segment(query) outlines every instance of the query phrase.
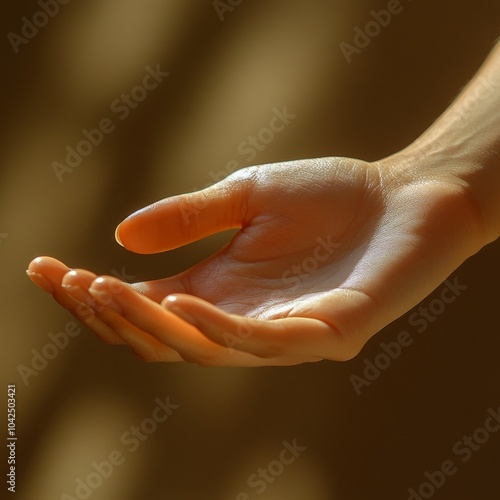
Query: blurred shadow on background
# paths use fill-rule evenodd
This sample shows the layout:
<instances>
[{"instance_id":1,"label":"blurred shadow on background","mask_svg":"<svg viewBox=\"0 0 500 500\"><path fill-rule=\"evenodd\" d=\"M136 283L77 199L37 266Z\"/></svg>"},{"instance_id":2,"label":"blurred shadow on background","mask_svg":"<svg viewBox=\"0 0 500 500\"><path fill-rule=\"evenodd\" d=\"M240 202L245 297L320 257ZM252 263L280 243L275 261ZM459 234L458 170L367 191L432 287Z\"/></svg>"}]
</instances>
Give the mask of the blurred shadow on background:
<instances>
[{"instance_id":1,"label":"blurred shadow on background","mask_svg":"<svg viewBox=\"0 0 500 500\"><path fill-rule=\"evenodd\" d=\"M40 3L27 1L3 6L4 62L1 102L3 121L0 180L0 251L4 349L1 353L3 380L18 387L18 491L21 499L48 499L87 494L80 481L91 483L91 499L175 498L179 499L407 499L407 489L425 481L424 472L437 470L452 454L453 443L483 424L488 409L500 406L498 358L498 242L466 262L455 274L468 289L424 330L393 365L357 395L351 382L380 351L380 343L393 341L400 331L411 329L410 312L378 334L355 360L343 364L330 362L286 368L244 369L204 369L189 365L150 365L137 361L126 348L103 346L84 328L55 352L46 347L58 333L72 327L73 319L39 291L23 275L28 262L37 255L52 255L75 267L85 267L101 274L117 273L133 282L173 275L209 255L230 237L223 234L162 255L136 256L114 243L114 227L130 212L162 197L203 187L246 165L302 158L339 155L374 160L401 149L433 122L478 68L497 38L500 8L496 0L458 4L452 1L402 3L404 10L348 64L338 45L353 42L355 28L371 20L370 10L386 9L387 1L243 2L222 12L212 2L103 0L60 4L57 12L24 43L10 39L41 10ZM493 436L439 491L439 498L494 498L499 463L498 436ZM286 109L297 117L262 150L241 154L240 144L267 124L275 108ZM71 171L53 169L54 161L64 165L68 151L105 120L110 131ZM167 396L176 407L165 421L133 441L133 426L141 426ZM121 97L140 85L148 70L157 76L157 87L131 100ZM300 449L292 464L277 466L285 442ZM258 478L258 469L269 469L269 480ZM104 464L121 455L109 473Z\"/></svg>"}]
</instances>

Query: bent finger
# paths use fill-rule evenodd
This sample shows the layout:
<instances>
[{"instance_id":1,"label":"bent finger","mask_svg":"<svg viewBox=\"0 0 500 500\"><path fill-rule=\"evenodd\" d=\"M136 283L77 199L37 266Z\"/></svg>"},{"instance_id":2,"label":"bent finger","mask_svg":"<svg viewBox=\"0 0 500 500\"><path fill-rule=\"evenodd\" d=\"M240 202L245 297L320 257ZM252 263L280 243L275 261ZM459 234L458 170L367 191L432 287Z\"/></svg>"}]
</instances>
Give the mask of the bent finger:
<instances>
[{"instance_id":1,"label":"bent finger","mask_svg":"<svg viewBox=\"0 0 500 500\"><path fill-rule=\"evenodd\" d=\"M117 336L120 338L121 343L127 344L137 357L146 362L174 362L183 361L182 357L174 350L142 330L136 327L129 322L122 316L114 310L109 308L106 308L97 314L100 321Z\"/></svg>"},{"instance_id":2,"label":"bent finger","mask_svg":"<svg viewBox=\"0 0 500 500\"><path fill-rule=\"evenodd\" d=\"M342 342L334 328L317 319L301 317L289 317L280 319L264 320L229 314L203 300L193 296L177 294L168 297L162 302L162 306L194 325L211 340L222 346L248 353L261 358L294 362L312 362L324 359L326 352L337 352L339 360L343 357L342 350Z\"/></svg>"},{"instance_id":3,"label":"bent finger","mask_svg":"<svg viewBox=\"0 0 500 500\"><path fill-rule=\"evenodd\" d=\"M263 360L250 354L229 349L218 344L209 339L195 327L146 297L125 286L114 277L100 277L94 281L90 291L98 301L100 294L105 301L110 300L102 294L107 294L121 308L123 318L137 329L150 335L177 353L186 361L205 366L257 366L277 364L270 360Z\"/></svg>"},{"instance_id":4,"label":"bent finger","mask_svg":"<svg viewBox=\"0 0 500 500\"><path fill-rule=\"evenodd\" d=\"M110 344L122 344L125 342L116 333L97 317L97 312L105 307L96 303L92 296L89 294L88 289L97 275L87 270L81 269L72 269L63 276L61 286L64 290L77 304L75 311L78 315L77 317L82 321L104 342Z\"/></svg>"}]
</instances>

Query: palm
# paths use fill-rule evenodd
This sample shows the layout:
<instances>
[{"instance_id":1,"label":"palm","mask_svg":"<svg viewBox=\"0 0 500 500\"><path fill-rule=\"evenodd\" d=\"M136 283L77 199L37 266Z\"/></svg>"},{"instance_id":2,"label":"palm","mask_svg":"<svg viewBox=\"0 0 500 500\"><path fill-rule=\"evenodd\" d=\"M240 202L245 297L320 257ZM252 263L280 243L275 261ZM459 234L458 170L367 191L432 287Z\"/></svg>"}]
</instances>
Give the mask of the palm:
<instances>
[{"instance_id":1,"label":"palm","mask_svg":"<svg viewBox=\"0 0 500 500\"><path fill-rule=\"evenodd\" d=\"M158 302L169 293L182 291L199 297L230 313L268 319L286 316L298 305L303 297L314 298L345 284L374 236L374 227L381 214L382 202L374 193L366 176L372 176L371 182L378 182L366 163L340 159L324 159L319 161L259 167L258 176L248 211L251 219L220 252L179 276L138 285L141 291ZM306 183L303 172L307 169Z\"/></svg>"}]
</instances>

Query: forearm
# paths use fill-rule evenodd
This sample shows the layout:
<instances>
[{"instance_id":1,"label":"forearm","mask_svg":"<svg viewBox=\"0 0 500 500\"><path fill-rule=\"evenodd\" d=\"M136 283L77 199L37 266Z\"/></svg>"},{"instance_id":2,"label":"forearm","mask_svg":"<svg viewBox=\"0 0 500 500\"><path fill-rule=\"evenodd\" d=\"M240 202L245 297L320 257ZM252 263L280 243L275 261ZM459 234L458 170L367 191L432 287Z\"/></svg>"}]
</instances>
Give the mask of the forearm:
<instances>
[{"instance_id":1,"label":"forearm","mask_svg":"<svg viewBox=\"0 0 500 500\"><path fill-rule=\"evenodd\" d=\"M404 154L417 155L426 168L444 171L452 174L462 181L473 203L477 208L479 219L483 227L485 244L500 237L500 41L495 47L476 75L448 109L426 133L405 150Z\"/></svg>"}]
</instances>

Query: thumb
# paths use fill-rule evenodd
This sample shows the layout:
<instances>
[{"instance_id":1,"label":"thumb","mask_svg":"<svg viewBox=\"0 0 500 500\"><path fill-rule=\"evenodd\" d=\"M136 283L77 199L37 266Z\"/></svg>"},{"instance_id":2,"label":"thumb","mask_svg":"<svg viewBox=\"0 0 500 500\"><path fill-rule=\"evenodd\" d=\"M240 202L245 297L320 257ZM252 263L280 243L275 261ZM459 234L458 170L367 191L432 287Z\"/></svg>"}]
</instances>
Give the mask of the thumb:
<instances>
[{"instance_id":1,"label":"thumb","mask_svg":"<svg viewBox=\"0 0 500 500\"><path fill-rule=\"evenodd\" d=\"M247 210L247 200L254 183L252 167L236 172L225 179L207 188L194 192L175 196L161 200L134 213L124 220L116 229L115 238L124 247L132 251L143 254L155 253L173 249L187 244L218 232L243 226L248 219Z\"/></svg>"}]
</instances>

